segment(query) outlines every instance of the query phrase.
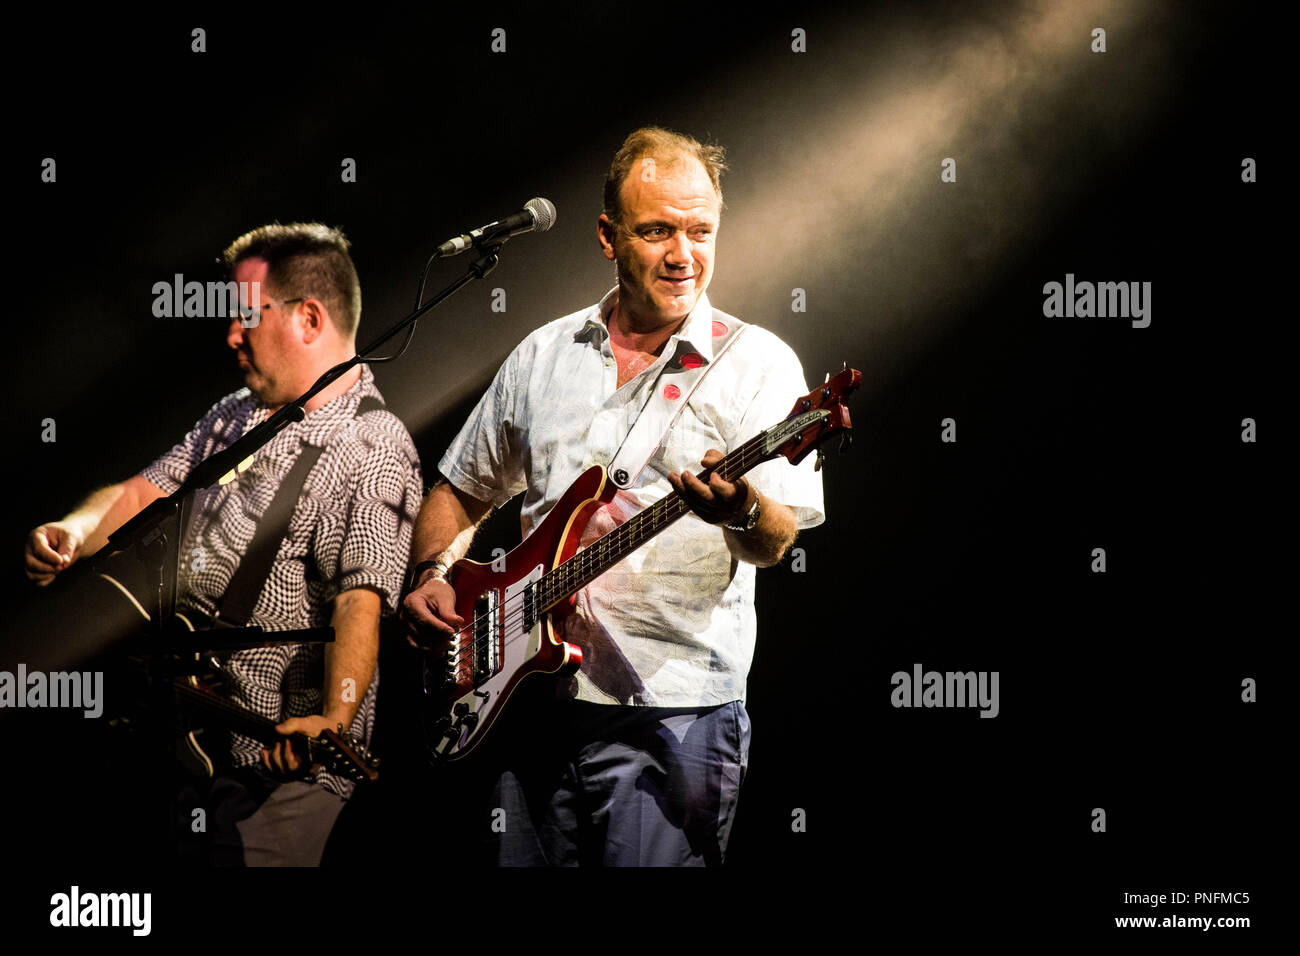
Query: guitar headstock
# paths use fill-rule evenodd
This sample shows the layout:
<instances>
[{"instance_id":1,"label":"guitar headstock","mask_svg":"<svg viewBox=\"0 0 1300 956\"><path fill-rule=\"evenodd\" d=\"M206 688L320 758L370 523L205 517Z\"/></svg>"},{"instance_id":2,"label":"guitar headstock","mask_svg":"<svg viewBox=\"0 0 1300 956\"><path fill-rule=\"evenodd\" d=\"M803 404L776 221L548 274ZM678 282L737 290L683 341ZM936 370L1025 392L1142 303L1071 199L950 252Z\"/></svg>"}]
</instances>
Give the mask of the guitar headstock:
<instances>
[{"instance_id":1,"label":"guitar headstock","mask_svg":"<svg viewBox=\"0 0 1300 956\"><path fill-rule=\"evenodd\" d=\"M852 426L847 404L848 397L861 385L861 372L847 367L796 402L785 422L767 431L764 452L765 456L783 455L796 465L811 451L833 435L839 433L847 440Z\"/></svg>"},{"instance_id":2,"label":"guitar headstock","mask_svg":"<svg viewBox=\"0 0 1300 956\"><path fill-rule=\"evenodd\" d=\"M324 765L330 772L338 774L356 782L376 782L379 772L379 760L340 726L338 731L324 729L318 737L311 739L311 759Z\"/></svg>"}]
</instances>

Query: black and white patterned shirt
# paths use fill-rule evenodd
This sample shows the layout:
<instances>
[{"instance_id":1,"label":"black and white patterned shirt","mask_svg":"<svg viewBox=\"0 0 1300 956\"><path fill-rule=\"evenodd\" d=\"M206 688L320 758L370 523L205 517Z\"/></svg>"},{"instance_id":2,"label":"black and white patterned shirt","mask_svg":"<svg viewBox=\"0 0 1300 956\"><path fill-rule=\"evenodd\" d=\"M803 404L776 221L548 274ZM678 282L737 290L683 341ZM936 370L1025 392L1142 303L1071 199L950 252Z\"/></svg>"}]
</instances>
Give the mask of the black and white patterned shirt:
<instances>
[{"instance_id":1,"label":"black and white patterned shirt","mask_svg":"<svg viewBox=\"0 0 1300 956\"><path fill-rule=\"evenodd\" d=\"M344 591L364 586L380 591L389 613L397 611L414 523L424 493L417 451L403 423L387 409L355 414L363 396L380 397L369 368L363 365L360 380L349 390L285 429L257 452L251 465L227 485L214 485L195 496L180 555L180 607L214 617L234 573L276 491L297 460L304 441L325 448L308 476L285 536L248 623L273 631L330 625L334 600ZM230 696L238 703L274 721L323 713L324 645L296 644L236 651L226 661ZM225 448L269 417L270 410L245 388L220 400L173 449L141 471L141 476L169 495L179 487L196 463ZM362 701L350 729L356 739L368 745L373 729L379 675L377 669L367 689L355 688ZM263 743L232 732L229 756L234 767L258 765ZM318 770L314 778L327 789L347 799L354 785L341 776Z\"/></svg>"}]
</instances>

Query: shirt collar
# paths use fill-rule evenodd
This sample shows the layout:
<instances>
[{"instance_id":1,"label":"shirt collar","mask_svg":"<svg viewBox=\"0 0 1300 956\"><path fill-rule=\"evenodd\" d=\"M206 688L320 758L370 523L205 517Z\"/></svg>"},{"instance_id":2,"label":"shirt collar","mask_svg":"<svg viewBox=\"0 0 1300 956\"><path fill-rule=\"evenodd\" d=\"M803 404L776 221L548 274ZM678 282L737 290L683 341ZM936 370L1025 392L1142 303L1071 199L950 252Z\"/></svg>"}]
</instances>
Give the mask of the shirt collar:
<instances>
[{"instance_id":1,"label":"shirt collar","mask_svg":"<svg viewBox=\"0 0 1300 956\"><path fill-rule=\"evenodd\" d=\"M374 384L374 377L368 365L363 363L360 367L361 375L353 386L324 405L308 413L303 421L284 431L292 431L296 439L322 445L340 424L354 417L361 400L367 394L378 394ZM257 410L251 424L258 424L270 417L270 410L259 400Z\"/></svg>"},{"instance_id":2,"label":"shirt collar","mask_svg":"<svg viewBox=\"0 0 1300 956\"><path fill-rule=\"evenodd\" d=\"M712 308L706 292L701 292L695 306L680 329L668 341L664 351L672 354L677 343L685 342L708 362L714 358ZM608 336L608 319L619 300L617 284L604 295L586 322L586 327L597 327L604 337Z\"/></svg>"}]
</instances>

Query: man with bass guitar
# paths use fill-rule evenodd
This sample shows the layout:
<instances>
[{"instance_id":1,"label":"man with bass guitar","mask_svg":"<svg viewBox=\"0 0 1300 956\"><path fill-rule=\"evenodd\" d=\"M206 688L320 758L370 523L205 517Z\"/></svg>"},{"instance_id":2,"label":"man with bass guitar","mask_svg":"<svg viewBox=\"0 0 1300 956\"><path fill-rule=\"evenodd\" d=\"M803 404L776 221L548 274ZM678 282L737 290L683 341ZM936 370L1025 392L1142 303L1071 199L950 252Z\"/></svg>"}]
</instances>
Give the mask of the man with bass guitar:
<instances>
[{"instance_id":1,"label":"man with bass guitar","mask_svg":"<svg viewBox=\"0 0 1300 956\"><path fill-rule=\"evenodd\" d=\"M748 757L750 730L743 699L755 642L754 570L779 563L798 531L824 521L821 481L811 462L766 461L732 481L707 471L720 459L789 413L791 402L808 391L798 358L777 336L713 308L707 297L720 221L722 150L670 131L649 126L631 133L613 159L596 228L600 250L616 267L617 285L599 303L540 327L511 354L439 465L443 478L425 499L416 524L410 592L403 602L413 641L455 670L464 659L491 670L491 654L511 655L511 641L495 642L483 627L519 613L521 594L471 620L457 611L456 568L486 514L523 492L522 534L534 534L586 468L606 465L612 486L577 516L584 548L675 492L693 511L575 591L562 623L568 678L550 682L556 698L503 717L483 763L490 794L484 806L438 808L483 838L499 865L721 865ZM467 696L447 749L465 745ZM496 691L475 689L483 701Z\"/></svg>"}]
</instances>

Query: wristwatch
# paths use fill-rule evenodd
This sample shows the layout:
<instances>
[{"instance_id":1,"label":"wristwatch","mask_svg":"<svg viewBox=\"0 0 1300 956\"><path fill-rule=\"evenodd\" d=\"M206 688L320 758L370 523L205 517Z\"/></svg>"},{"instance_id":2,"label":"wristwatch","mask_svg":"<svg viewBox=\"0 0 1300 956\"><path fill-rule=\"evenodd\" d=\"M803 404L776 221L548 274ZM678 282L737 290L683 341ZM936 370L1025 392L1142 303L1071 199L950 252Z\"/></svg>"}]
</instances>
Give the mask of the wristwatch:
<instances>
[{"instance_id":1,"label":"wristwatch","mask_svg":"<svg viewBox=\"0 0 1300 956\"><path fill-rule=\"evenodd\" d=\"M760 516L760 498L756 493L754 503L740 520L734 523L727 523L722 526L735 533L745 533L751 531L758 523Z\"/></svg>"},{"instance_id":2,"label":"wristwatch","mask_svg":"<svg viewBox=\"0 0 1300 956\"><path fill-rule=\"evenodd\" d=\"M440 576L445 579L449 570L446 564L437 560L427 560L418 563L409 570L404 593L410 593L419 585L421 576L426 570L436 569L440 572Z\"/></svg>"}]
</instances>

